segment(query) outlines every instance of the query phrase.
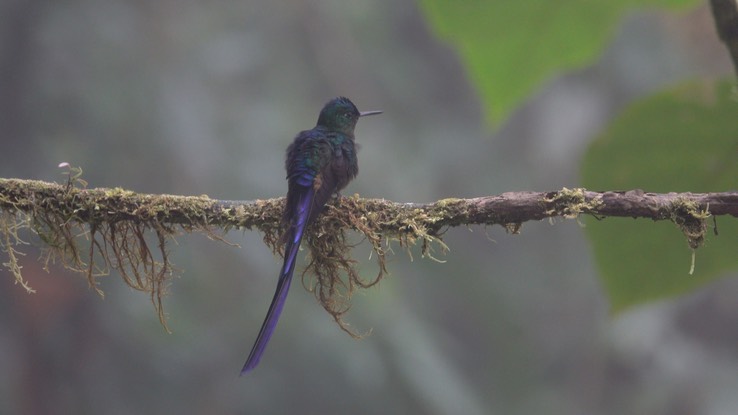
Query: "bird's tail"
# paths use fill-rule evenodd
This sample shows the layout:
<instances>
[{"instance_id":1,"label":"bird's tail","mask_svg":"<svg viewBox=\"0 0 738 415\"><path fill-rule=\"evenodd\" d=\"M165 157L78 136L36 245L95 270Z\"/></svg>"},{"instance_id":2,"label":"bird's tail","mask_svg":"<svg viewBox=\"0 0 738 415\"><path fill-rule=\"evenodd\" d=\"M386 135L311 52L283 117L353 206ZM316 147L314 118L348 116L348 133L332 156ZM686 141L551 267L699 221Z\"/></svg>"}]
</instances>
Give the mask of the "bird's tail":
<instances>
[{"instance_id":1,"label":"bird's tail","mask_svg":"<svg viewBox=\"0 0 738 415\"><path fill-rule=\"evenodd\" d=\"M243 375L256 367L274 331L285 302L289 289L295 267L297 255L304 232L308 224L315 194L314 190L311 186L298 201L296 205L294 220L290 223L285 244L285 253L283 266L280 272L276 291L255 343L240 374Z\"/></svg>"}]
</instances>

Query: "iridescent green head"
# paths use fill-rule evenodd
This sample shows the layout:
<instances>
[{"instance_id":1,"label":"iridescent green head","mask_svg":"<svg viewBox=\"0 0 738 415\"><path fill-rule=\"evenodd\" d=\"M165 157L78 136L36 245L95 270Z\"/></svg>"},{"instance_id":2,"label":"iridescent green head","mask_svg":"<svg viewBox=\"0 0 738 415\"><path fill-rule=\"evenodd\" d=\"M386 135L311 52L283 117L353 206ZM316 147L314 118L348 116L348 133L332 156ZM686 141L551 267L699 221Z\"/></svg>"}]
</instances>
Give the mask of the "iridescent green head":
<instances>
[{"instance_id":1,"label":"iridescent green head","mask_svg":"<svg viewBox=\"0 0 738 415\"><path fill-rule=\"evenodd\" d=\"M317 125L333 131L341 132L349 135L353 135L354 129L359 118L363 116L373 115L382 113L382 111L375 111L359 112L355 105L347 98L343 97L338 97L328 102L323 108L320 113Z\"/></svg>"}]
</instances>

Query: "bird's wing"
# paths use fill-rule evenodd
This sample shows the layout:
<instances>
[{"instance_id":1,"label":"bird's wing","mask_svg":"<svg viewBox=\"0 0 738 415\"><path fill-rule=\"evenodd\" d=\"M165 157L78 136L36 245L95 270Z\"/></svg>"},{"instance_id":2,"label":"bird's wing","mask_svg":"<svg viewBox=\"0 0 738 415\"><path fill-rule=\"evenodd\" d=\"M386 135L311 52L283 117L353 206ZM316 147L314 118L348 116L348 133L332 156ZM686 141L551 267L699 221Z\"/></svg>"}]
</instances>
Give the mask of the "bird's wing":
<instances>
[{"instance_id":1,"label":"bird's wing","mask_svg":"<svg viewBox=\"0 0 738 415\"><path fill-rule=\"evenodd\" d=\"M288 173L287 177L289 184L285 214L285 222L290 226L296 215L297 195L302 193L309 187L314 189L315 193L311 208L311 213L308 219L308 224L313 222L336 189L336 179L335 174L331 166L336 156L336 152L328 137L330 133L324 133L314 130L310 130L301 133L288 150L286 165Z\"/></svg>"}]
</instances>

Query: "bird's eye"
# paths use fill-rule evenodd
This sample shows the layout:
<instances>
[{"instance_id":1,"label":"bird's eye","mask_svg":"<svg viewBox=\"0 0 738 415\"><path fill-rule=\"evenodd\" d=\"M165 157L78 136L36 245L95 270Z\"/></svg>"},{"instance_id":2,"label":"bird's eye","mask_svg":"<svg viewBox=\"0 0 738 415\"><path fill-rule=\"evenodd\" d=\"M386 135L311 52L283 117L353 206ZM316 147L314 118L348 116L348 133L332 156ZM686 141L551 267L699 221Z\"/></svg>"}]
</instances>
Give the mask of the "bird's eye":
<instances>
[{"instance_id":1,"label":"bird's eye","mask_svg":"<svg viewBox=\"0 0 738 415\"><path fill-rule=\"evenodd\" d=\"M344 118L350 118L351 114L347 112L345 112L342 114Z\"/></svg>"}]
</instances>

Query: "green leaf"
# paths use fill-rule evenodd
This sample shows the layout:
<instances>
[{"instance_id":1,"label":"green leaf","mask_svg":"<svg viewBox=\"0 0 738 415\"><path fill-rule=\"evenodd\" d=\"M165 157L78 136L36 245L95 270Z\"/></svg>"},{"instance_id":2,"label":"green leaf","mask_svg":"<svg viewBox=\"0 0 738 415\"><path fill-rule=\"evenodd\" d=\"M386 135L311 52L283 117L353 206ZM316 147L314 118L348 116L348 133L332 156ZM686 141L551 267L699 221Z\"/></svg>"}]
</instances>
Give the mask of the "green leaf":
<instances>
[{"instance_id":1,"label":"green leaf","mask_svg":"<svg viewBox=\"0 0 738 415\"><path fill-rule=\"evenodd\" d=\"M420 0L421 8L438 35L456 47L487 108L488 119L494 124L504 118L545 80L563 71L587 65L599 55L624 13L636 7L662 7L675 8L698 4L697 0L619 0L597 1L590 0L534 1L500 0L479 1Z\"/></svg>"},{"instance_id":2,"label":"green leaf","mask_svg":"<svg viewBox=\"0 0 738 415\"><path fill-rule=\"evenodd\" d=\"M692 82L655 95L631 105L608 128L604 134L592 143L583 160L582 173L583 186L592 190L619 190L642 189L648 192L711 192L730 191L738 188L738 104L733 84L729 82L716 83ZM719 237L708 231L706 244L696 251L696 269L694 275L688 275L692 255L686 239L677 226L670 222L653 223L641 220L608 218L602 221L588 219L586 231L592 242L597 263L614 313L633 305L687 293L738 267L738 220L723 217L718 220Z\"/></svg>"}]
</instances>

